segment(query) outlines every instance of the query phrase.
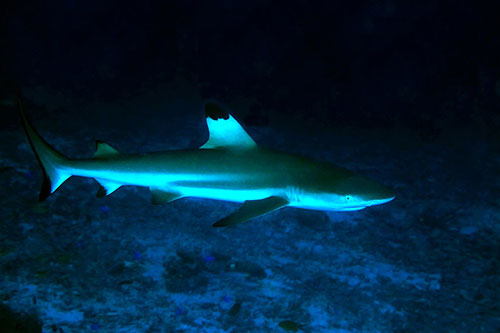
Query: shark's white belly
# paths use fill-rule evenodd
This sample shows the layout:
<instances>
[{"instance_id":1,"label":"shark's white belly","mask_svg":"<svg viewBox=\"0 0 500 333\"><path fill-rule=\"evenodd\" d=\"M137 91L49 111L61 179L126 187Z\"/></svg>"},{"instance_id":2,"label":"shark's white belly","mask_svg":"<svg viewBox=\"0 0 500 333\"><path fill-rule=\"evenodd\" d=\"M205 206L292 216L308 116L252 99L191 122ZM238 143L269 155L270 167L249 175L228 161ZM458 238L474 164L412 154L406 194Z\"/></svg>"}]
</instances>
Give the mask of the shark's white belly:
<instances>
[{"instance_id":1,"label":"shark's white belly","mask_svg":"<svg viewBox=\"0 0 500 333\"><path fill-rule=\"evenodd\" d=\"M198 188L194 186L190 187L176 187L172 187L172 189L180 193L184 196L198 197L203 198L219 200L238 202L243 202L247 200L258 200L266 198L273 195L276 192L271 189L234 189L202 188Z\"/></svg>"},{"instance_id":2,"label":"shark's white belly","mask_svg":"<svg viewBox=\"0 0 500 333\"><path fill-rule=\"evenodd\" d=\"M101 183L113 183L121 185L132 185L163 189L166 191L176 192L182 194L182 196L196 197L219 200L238 202L243 202L247 200L260 200L277 194L280 190L271 188L257 188L244 186L248 183L243 180L243 176L232 175L190 174L155 173L135 172L128 172L108 170L96 170L74 169L70 171L73 175L94 178Z\"/></svg>"}]
</instances>

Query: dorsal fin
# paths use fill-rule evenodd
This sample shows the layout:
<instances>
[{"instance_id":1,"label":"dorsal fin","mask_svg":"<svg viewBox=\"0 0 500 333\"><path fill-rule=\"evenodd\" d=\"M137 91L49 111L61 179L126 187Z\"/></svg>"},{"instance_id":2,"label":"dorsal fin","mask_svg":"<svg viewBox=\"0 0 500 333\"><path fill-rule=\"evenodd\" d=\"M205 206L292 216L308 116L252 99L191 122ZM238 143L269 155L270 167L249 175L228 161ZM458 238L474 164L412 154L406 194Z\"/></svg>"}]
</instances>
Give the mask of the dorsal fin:
<instances>
[{"instance_id":1,"label":"dorsal fin","mask_svg":"<svg viewBox=\"0 0 500 333\"><path fill-rule=\"evenodd\" d=\"M94 155L94 158L99 158L106 157L114 155L119 155L120 153L115 149L108 144L105 143L101 141L96 141L96 151Z\"/></svg>"},{"instance_id":2,"label":"dorsal fin","mask_svg":"<svg viewBox=\"0 0 500 333\"><path fill-rule=\"evenodd\" d=\"M209 131L209 140L199 148L206 149L249 149L257 146L255 142L238 122L225 110L213 102L205 103L205 111L207 124Z\"/></svg>"}]
</instances>

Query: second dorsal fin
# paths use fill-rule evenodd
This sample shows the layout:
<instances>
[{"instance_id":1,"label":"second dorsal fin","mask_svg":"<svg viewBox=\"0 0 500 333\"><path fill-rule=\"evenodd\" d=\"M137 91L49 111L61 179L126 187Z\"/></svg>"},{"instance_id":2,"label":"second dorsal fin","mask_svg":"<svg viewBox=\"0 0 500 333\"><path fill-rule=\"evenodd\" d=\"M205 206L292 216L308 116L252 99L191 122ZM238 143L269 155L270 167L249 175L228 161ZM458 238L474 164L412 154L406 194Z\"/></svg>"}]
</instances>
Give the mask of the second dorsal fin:
<instances>
[{"instance_id":1,"label":"second dorsal fin","mask_svg":"<svg viewBox=\"0 0 500 333\"><path fill-rule=\"evenodd\" d=\"M108 144L101 141L96 141L96 151L94 155L94 158L98 158L107 157L120 154L119 152Z\"/></svg>"}]
</instances>

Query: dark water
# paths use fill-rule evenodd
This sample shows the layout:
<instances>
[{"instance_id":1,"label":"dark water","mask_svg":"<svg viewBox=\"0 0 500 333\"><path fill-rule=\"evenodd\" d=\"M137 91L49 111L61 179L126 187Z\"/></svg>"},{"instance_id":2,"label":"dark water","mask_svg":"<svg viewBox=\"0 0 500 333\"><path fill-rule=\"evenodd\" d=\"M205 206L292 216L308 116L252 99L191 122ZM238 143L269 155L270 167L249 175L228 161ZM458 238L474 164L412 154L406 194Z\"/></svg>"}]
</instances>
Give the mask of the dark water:
<instances>
[{"instance_id":1,"label":"dark water","mask_svg":"<svg viewBox=\"0 0 500 333\"><path fill-rule=\"evenodd\" d=\"M497 14L492 4L464 1L405 4L396 1L324 2L296 1L270 4L262 0L247 3L179 1L161 2L53 1L49 3L4 1L0 15L0 100L0 173L2 208L0 212L0 332L276 332L290 330L313 332L495 332L500 330L499 296L500 194L500 39ZM91 179L73 177L44 202L37 201L43 175L23 131L15 105L15 96L22 96L29 120L47 141L69 157L91 158L98 138L124 153L134 153L199 147L208 137L202 106L207 99L223 102L258 144L327 161L366 175L396 190L395 201L360 211L340 213L284 208L232 229L212 228L212 223L238 209L239 204L187 197L162 206L151 205L151 194L146 188L124 187L102 199L95 198L98 185Z\"/></svg>"}]
</instances>

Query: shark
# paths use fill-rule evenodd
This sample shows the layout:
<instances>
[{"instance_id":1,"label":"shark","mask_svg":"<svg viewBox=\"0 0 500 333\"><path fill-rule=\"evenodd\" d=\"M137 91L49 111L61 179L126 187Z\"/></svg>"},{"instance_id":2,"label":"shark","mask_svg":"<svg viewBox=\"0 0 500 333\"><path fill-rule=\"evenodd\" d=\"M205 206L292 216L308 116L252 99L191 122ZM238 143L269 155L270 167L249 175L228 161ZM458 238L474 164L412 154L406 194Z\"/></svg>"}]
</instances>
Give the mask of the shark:
<instances>
[{"instance_id":1,"label":"shark","mask_svg":"<svg viewBox=\"0 0 500 333\"><path fill-rule=\"evenodd\" d=\"M121 187L129 185L147 187L152 192L152 204L162 204L186 197L194 197L243 203L239 209L214 223L215 227L235 226L284 207L289 207L325 211L353 211L390 202L396 197L394 191L379 183L339 166L300 155L274 150L257 144L243 127L224 106L216 102L205 102L203 106L209 134L208 140L198 148L173 150L138 154L126 154L101 141L96 141L96 151L91 159L71 159L62 154L45 141L29 122L24 112L22 102L18 99L18 107L28 140L43 172L43 181L39 197L40 201L47 199L71 176L95 178L99 185L97 197L105 197Z\"/></svg>"}]
</instances>

